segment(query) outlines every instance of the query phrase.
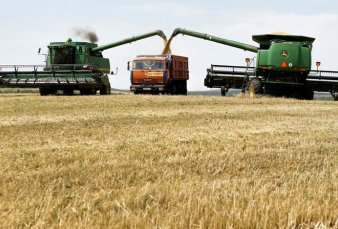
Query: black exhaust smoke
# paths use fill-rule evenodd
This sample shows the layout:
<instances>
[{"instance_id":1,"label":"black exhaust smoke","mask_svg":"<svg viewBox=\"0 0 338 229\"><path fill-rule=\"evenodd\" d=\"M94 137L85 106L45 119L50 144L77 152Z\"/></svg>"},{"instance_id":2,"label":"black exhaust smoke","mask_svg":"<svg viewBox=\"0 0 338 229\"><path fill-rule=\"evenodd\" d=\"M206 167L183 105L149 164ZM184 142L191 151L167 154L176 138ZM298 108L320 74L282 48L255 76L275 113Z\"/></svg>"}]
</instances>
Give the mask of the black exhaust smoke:
<instances>
[{"instance_id":1,"label":"black exhaust smoke","mask_svg":"<svg viewBox=\"0 0 338 229\"><path fill-rule=\"evenodd\" d=\"M73 31L75 35L76 36L81 37L79 38L83 39L87 41L90 41L92 43L97 43L99 39L98 38L97 34L92 29L88 28L84 28L76 27Z\"/></svg>"}]
</instances>

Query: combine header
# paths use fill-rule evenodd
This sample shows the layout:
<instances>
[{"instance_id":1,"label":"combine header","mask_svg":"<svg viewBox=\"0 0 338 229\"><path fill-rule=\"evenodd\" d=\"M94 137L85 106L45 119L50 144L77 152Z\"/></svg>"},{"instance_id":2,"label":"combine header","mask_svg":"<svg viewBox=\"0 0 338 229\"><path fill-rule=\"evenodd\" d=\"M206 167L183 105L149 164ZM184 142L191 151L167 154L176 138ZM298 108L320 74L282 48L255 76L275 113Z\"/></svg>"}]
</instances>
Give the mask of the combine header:
<instances>
[{"instance_id":1,"label":"combine header","mask_svg":"<svg viewBox=\"0 0 338 229\"><path fill-rule=\"evenodd\" d=\"M0 66L0 87L25 88L39 88L40 94L43 95L53 94L60 90L66 95L72 95L75 90L79 90L82 95L90 95L95 94L99 90L101 95L105 95L110 94L111 89L108 77L110 73L110 64L109 59L103 57L102 51L139 40L157 35L161 37L166 41L166 37L160 29L152 32L137 36L132 37L102 46L93 43L83 42L75 42L69 39L65 42L52 42L48 47L48 53L46 59L46 65L26 65Z\"/></svg>"},{"instance_id":2,"label":"combine header","mask_svg":"<svg viewBox=\"0 0 338 229\"><path fill-rule=\"evenodd\" d=\"M205 86L212 88L221 88L221 92L223 97L230 88L236 88L244 90L248 88L251 95L258 93L264 93L276 96L283 96L312 100L314 96L314 91L323 91L330 92L336 100L337 99L338 87L338 72L320 71L311 71L311 57L312 45L315 39L310 37L290 35L279 35L275 34L255 35L251 38L261 45L258 47L201 33L178 28L173 32L172 37L182 34L230 46L252 52L257 53L256 67L249 67L253 63L253 59L247 59L247 66L235 66L213 65L207 71L207 75L205 79Z\"/></svg>"}]
</instances>

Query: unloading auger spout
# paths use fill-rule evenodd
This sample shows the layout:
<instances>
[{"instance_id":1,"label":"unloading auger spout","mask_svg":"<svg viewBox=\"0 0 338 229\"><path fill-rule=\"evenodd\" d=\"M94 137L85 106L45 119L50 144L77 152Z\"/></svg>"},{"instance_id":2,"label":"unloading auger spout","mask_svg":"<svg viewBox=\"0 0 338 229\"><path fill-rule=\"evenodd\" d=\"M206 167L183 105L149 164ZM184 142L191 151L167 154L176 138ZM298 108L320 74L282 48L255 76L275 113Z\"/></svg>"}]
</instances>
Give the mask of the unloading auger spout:
<instances>
[{"instance_id":1,"label":"unloading auger spout","mask_svg":"<svg viewBox=\"0 0 338 229\"><path fill-rule=\"evenodd\" d=\"M96 47L91 50L93 52L97 52L102 51L119 46L130 43L147 38L158 35L159 36L165 40L166 40L166 37L162 30L157 30L152 32L143 34L142 35L134 36L128 38L115 42L100 46Z\"/></svg>"}]
</instances>

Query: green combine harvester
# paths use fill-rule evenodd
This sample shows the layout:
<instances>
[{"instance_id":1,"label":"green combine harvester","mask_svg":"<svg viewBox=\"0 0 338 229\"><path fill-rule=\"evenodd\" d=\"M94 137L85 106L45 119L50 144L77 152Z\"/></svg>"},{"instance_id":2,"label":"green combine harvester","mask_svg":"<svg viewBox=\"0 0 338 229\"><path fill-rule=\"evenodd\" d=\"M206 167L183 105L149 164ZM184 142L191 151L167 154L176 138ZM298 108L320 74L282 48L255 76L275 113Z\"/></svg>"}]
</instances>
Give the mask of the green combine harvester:
<instances>
[{"instance_id":1,"label":"green combine harvester","mask_svg":"<svg viewBox=\"0 0 338 229\"><path fill-rule=\"evenodd\" d=\"M102 51L139 40L151 37L157 35L161 37L166 41L166 36L160 29L152 32L137 36L135 36L116 42L101 46L94 43L72 41L70 38L65 42L52 42L48 47L48 52L45 65L4 65L0 66L0 87L7 88L39 88L40 94L45 95L54 94L61 90L66 95L73 95L75 90L80 91L81 95L95 95L99 89L101 95L107 95L111 93L111 89L108 77L110 73L110 64L109 59L103 57Z\"/></svg>"},{"instance_id":2,"label":"green combine harvester","mask_svg":"<svg viewBox=\"0 0 338 229\"><path fill-rule=\"evenodd\" d=\"M208 69L204 84L210 88L221 88L221 93L224 97L226 93L230 88L240 89L244 92L248 88L251 96L256 94L263 93L275 96L281 96L312 100L314 96L314 91L326 92L330 92L334 99L338 101L338 72L332 71L323 71L311 70L311 54L314 38L304 36L286 35L273 34L257 35L252 36L253 40L261 46L258 47L198 32L177 28L172 35L172 38L179 34L186 35L214 42L252 52L257 53L257 57L253 59L246 59L247 66L213 65ZM250 67L255 60L256 62L256 67Z\"/></svg>"}]
</instances>

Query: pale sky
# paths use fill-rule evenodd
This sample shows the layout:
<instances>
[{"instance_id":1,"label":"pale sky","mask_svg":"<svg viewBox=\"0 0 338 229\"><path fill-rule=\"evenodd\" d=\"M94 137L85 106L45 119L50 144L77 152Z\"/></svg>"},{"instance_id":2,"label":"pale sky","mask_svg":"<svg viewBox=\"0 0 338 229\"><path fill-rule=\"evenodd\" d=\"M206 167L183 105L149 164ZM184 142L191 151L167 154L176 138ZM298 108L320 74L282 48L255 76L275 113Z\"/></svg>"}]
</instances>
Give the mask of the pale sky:
<instances>
[{"instance_id":1,"label":"pale sky","mask_svg":"<svg viewBox=\"0 0 338 229\"><path fill-rule=\"evenodd\" d=\"M46 54L48 43L56 41L65 41L70 37L74 40L80 40L72 32L75 27L89 28L95 31L99 38L98 44L101 45L159 29L163 30L169 38L174 29L178 27L184 28L250 44L257 45L252 39L252 35L265 34L277 31L283 31L291 34L315 37L312 59L314 69L316 61L322 61L321 70L338 70L338 0L305 0L293 1L289 0L269 1L265 0L245 1L196 0L180 1L176 0L166 1L147 0L143 1L126 0L116 1L101 0L91 1L86 0L78 1L63 0L53 1L44 1L40 0L22 1L14 0L8 1L0 0L1 41L0 46L0 65L15 64L43 64L44 56L38 56L37 51L40 46ZM206 70L211 64L244 65L246 57L255 57L254 53L186 36L179 35L173 41L171 46L173 54L182 55L189 57L190 67L190 79L188 83L188 90L206 90L203 81L206 74ZM119 75L110 77L110 81L113 88L128 89L130 85L129 74L126 68L127 62L140 54L160 54L163 48L163 40L157 36L151 38L104 51L103 55L110 59L112 70L119 67Z\"/></svg>"}]
</instances>

